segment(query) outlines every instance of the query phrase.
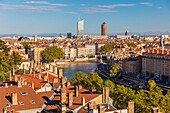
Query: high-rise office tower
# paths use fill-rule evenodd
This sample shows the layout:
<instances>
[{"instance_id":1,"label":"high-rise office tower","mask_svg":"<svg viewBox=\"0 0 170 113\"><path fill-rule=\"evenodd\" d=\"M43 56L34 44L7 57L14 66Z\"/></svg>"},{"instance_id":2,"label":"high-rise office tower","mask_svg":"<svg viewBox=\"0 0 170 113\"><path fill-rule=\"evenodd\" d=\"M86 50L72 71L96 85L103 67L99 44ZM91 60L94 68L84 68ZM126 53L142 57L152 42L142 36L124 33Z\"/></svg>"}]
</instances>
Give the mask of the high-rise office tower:
<instances>
[{"instance_id":1,"label":"high-rise office tower","mask_svg":"<svg viewBox=\"0 0 170 113\"><path fill-rule=\"evenodd\" d=\"M78 37L82 37L84 34L84 20L80 20L79 18L77 25L77 33Z\"/></svg>"},{"instance_id":2,"label":"high-rise office tower","mask_svg":"<svg viewBox=\"0 0 170 113\"><path fill-rule=\"evenodd\" d=\"M67 38L71 38L72 36L72 34L71 33L67 33Z\"/></svg>"},{"instance_id":3,"label":"high-rise office tower","mask_svg":"<svg viewBox=\"0 0 170 113\"><path fill-rule=\"evenodd\" d=\"M108 33L108 27L106 23L104 21L101 26L101 35L107 35Z\"/></svg>"}]
</instances>

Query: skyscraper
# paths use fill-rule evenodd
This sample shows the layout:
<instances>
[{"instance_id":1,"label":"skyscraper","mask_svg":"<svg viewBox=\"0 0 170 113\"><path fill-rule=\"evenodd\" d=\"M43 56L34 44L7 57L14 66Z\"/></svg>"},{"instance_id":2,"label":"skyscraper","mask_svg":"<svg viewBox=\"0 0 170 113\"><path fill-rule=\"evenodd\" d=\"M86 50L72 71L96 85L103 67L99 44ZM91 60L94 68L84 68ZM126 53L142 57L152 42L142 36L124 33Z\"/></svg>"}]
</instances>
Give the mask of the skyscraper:
<instances>
[{"instance_id":1,"label":"skyscraper","mask_svg":"<svg viewBox=\"0 0 170 113\"><path fill-rule=\"evenodd\" d=\"M108 27L106 23L104 21L101 26L101 35L107 35L108 33Z\"/></svg>"},{"instance_id":2,"label":"skyscraper","mask_svg":"<svg viewBox=\"0 0 170 113\"><path fill-rule=\"evenodd\" d=\"M84 34L84 20L80 20L79 18L77 25L77 33L78 37L82 37Z\"/></svg>"}]
</instances>

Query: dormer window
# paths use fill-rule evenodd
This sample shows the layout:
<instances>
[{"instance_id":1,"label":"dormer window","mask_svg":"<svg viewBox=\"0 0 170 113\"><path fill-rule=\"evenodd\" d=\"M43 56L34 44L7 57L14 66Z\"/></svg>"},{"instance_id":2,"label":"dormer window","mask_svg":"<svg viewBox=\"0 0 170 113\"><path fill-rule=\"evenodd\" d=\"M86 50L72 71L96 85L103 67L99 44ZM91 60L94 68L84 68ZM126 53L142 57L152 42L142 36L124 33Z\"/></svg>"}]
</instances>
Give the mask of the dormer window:
<instances>
[{"instance_id":1,"label":"dormer window","mask_svg":"<svg viewBox=\"0 0 170 113\"><path fill-rule=\"evenodd\" d=\"M21 101L20 103L19 101L20 105L24 105L24 102Z\"/></svg>"},{"instance_id":2,"label":"dormer window","mask_svg":"<svg viewBox=\"0 0 170 113\"><path fill-rule=\"evenodd\" d=\"M6 107L10 107L10 104L6 104Z\"/></svg>"},{"instance_id":3,"label":"dormer window","mask_svg":"<svg viewBox=\"0 0 170 113\"><path fill-rule=\"evenodd\" d=\"M31 100L31 104L35 104L35 101L33 100Z\"/></svg>"},{"instance_id":4,"label":"dormer window","mask_svg":"<svg viewBox=\"0 0 170 113\"><path fill-rule=\"evenodd\" d=\"M27 95L29 94L25 91L21 92L22 95Z\"/></svg>"}]
</instances>

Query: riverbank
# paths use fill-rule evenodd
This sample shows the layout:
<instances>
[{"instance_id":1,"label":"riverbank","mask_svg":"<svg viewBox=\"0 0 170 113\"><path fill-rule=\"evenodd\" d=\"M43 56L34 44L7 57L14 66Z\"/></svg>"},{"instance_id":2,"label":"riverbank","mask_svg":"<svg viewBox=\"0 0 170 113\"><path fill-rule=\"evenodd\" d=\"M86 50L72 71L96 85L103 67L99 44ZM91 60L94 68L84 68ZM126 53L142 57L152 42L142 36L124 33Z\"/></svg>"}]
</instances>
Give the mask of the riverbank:
<instances>
[{"instance_id":1,"label":"riverbank","mask_svg":"<svg viewBox=\"0 0 170 113\"><path fill-rule=\"evenodd\" d=\"M89 59L91 60L82 60L68 61L69 60L65 61L56 61L56 63L58 66L61 65L68 64L81 63L88 63L86 62L94 63L98 63L98 60L94 59Z\"/></svg>"}]
</instances>

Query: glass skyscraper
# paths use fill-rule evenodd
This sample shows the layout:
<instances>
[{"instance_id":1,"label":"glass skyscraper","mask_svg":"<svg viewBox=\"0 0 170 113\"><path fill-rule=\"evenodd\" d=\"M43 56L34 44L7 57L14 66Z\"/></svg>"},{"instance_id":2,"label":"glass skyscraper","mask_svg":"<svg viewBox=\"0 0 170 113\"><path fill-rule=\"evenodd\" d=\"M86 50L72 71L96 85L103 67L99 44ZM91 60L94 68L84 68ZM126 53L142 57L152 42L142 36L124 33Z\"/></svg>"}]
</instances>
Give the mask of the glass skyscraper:
<instances>
[{"instance_id":1,"label":"glass skyscraper","mask_svg":"<svg viewBox=\"0 0 170 113\"><path fill-rule=\"evenodd\" d=\"M77 27L77 35L78 37L82 37L84 34L84 20L78 20Z\"/></svg>"}]
</instances>

